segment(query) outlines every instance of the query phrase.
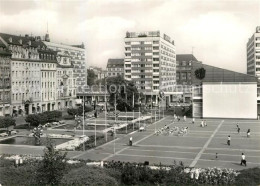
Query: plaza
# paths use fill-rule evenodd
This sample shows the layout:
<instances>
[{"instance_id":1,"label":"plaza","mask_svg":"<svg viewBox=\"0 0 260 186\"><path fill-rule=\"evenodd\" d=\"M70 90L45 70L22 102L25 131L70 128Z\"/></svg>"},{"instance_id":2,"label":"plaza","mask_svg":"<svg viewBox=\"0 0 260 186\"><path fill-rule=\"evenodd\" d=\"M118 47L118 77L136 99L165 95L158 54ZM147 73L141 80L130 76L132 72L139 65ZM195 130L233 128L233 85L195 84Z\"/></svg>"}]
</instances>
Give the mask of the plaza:
<instances>
[{"instance_id":1,"label":"plaza","mask_svg":"<svg viewBox=\"0 0 260 186\"><path fill-rule=\"evenodd\" d=\"M143 163L148 160L150 165L156 164L173 165L175 160L178 164L181 160L185 166L205 168L209 167L230 168L237 170L255 167L260 165L260 131L259 120L246 120L224 119L210 119L204 120L208 123L206 127L200 127L201 119L196 119L193 125L190 117L184 122L182 118L179 122L173 121L173 115L165 115L165 117L146 126L146 130L141 132L137 130L127 134L117 134L114 140L92 149L85 151L68 151L68 158L73 159L79 159L97 161L113 161L134 162ZM0 144L0 150L1 154L22 154L43 155L43 146L10 145ZM165 134L155 135L155 131L164 127L166 124L169 128L178 127L188 127L188 133L182 136ZM241 156L242 152L246 155L247 167L240 165ZM231 145L227 146L227 138L229 134L231 137ZM246 132L249 128L251 131L251 136L247 139ZM133 146L129 146L129 137L133 137ZM50 133L59 133L59 130L46 130ZM241 127L240 134L237 131L237 123ZM94 131L85 132L90 136ZM82 131L77 131L79 136ZM101 130L97 133L101 134Z\"/></svg>"}]
</instances>

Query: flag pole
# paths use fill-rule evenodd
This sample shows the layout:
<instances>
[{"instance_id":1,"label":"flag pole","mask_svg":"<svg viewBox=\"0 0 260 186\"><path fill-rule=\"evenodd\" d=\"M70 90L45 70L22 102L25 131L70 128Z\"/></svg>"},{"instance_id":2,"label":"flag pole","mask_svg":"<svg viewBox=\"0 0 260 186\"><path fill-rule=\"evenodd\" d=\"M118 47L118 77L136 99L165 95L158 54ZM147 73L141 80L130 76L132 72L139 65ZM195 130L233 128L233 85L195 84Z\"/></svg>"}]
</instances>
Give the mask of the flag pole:
<instances>
[{"instance_id":1,"label":"flag pole","mask_svg":"<svg viewBox=\"0 0 260 186\"><path fill-rule=\"evenodd\" d=\"M106 94L107 90L106 81L106 77L105 80L105 129L106 133L105 131L105 138L107 143L107 129L106 131L107 127L107 117L106 119L107 115L107 105Z\"/></svg>"},{"instance_id":2,"label":"flag pole","mask_svg":"<svg viewBox=\"0 0 260 186\"><path fill-rule=\"evenodd\" d=\"M85 97L83 94L83 135L84 137L85 123ZM83 151L85 151L85 143L83 143Z\"/></svg>"}]
</instances>

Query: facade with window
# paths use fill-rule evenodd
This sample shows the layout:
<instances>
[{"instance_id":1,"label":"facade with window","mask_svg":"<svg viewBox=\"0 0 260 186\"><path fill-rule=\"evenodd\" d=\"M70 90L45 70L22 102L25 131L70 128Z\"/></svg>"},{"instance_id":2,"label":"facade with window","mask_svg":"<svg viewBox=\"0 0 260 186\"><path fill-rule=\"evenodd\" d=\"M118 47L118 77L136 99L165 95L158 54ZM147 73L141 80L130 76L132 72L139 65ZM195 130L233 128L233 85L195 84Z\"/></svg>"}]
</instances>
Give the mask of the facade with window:
<instances>
[{"instance_id":1,"label":"facade with window","mask_svg":"<svg viewBox=\"0 0 260 186\"><path fill-rule=\"evenodd\" d=\"M63 53L60 51L58 52L48 48L39 37L18 36L0 33L0 39L6 47L11 53L10 65L11 87L10 97L11 103L11 110L10 115L24 115L49 111L71 107L73 106L76 98L76 81L73 73L74 69L71 63L71 56ZM63 86L60 85L62 81Z\"/></svg>"},{"instance_id":2,"label":"facade with window","mask_svg":"<svg viewBox=\"0 0 260 186\"><path fill-rule=\"evenodd\" d=\"M256 29L255 33L249 39L247 43L247 74L253 75L257 76L260 81L260 26L257 26Z\"/></svg>"},{"instance_id":3,"label":"facade with window","mask_svg":"<svg viewBox=\"0 0 260 186\"><path fill-rule=\"evenodd\" d=\"M125 79L135 81L138 89L151 100L151 99L157 102L156 96L160 90L166 92L172 92L174 87L176 84L176 58L174 41L170 37L165 34L163 34L159 31L151 31L147 32L127 32L124 40L125 44L124 46L125 48Z\"/></svg>"},{"instance_id":4,"label":"facade with window","mask_svg":"<svg viewBox=\"0 0 260 186\"><path fill-rule=\"evenodd\" d=\"M70 56L70 60L66 61L64 61L65 65L69 64L70 63L73 67L73 77L76 81L76 94L78 93L82 93L86 92L87 88L87 72L85 54L85 48L83 43L80 45L68 45L55 43L47 41L44 41L44 43L47 47L48 48L54 50L54 51L62 53L62 55Z\"/></svg>"},{"instance_id":5,"label":"facade with window","mask_svg":"<svg viewBox=\"0 0 260 186\"><path fill-rule=\"evenodd\" d=\"M0 39L0 116L7 116L11 114L11 97L10 99L11 91L11 53L7 49L3 42Z\"/></svg>"},{"instance_id":6,"label":"facade with window","mask_svg":"<svg viewBox=\"0 0 260 186\"><path fill-rule=\"evenodd\" d=\"M106 71L107 71L107 77L113 77L120 76L124 76L124 59L108 59Z\"/></svg>"}]
</instances>

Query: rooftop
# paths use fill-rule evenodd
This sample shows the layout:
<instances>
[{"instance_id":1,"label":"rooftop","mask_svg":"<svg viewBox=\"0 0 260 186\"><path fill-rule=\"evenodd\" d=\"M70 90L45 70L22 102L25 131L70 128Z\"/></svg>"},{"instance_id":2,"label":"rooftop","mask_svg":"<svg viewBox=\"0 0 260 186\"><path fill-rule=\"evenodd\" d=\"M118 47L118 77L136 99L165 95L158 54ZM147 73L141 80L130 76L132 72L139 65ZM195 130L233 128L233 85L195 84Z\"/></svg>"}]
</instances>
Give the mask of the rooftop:
<instances>
[{"instance_id":1,"label":"rooftop","mask_svg":"<svg viewBox=\"0 0 260 186\"><path fill-rule=\"evenodd\" d=\"M0 37L7 43L10 44L23 46L24 45L29 45L30 41L31 42L31 46L36 48L39 47L46 47L46 46L41 40L37 40L37 37L31 37L27 35L25 36L18 36L4 33L0 33Z\"/></svg>"},{"instance_id":2,"label":"rooftop","mask_svg":"<svg viewBox=\"0 0 260 186\"><path fill-rule=\"evenodd\" d=\"M193 54L176 54L176 61L180 61L178 62L185 61L187 62L192 61L198 61Z\"/></svg>"},{"instance_id":3,"label":"rooftop","mask_svg":"<svg viewBox=\"0 0 260 186\"><path fill-rule=\"evenodd\" d=\"M122 58L116 58L114 59L108 59L108 61L107 65L124 65L124 59Z\"/></svg>"}]
</instances>

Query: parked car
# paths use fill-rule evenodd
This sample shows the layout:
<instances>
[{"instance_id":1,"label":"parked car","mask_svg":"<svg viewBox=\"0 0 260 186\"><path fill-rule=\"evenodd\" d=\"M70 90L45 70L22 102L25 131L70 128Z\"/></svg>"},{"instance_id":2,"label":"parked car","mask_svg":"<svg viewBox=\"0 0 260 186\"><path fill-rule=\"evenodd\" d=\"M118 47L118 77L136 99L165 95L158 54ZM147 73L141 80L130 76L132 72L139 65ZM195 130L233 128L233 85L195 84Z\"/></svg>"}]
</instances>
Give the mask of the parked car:
<instances>
[{"instance_id":1,"label":"parked car","mask_svg":"<svg viewBox=\"0 0 260 186\"><path fill-rule=\"evenodd\" d=\"M10 131L11 135L14 135L18 133L17 131L13 130Z\"/></svg>"},{"instance_id":2,"label":"parked car","mask_svg":"<svg viewBox=\"0 0 260 186\"><path fill-rule=\"evenodd\" d=\"M65 121L59 121L60 124L65 124Z\"/></svg>"},{"instance_id":3,"label":"parked car","mask_svg":"<svg viewBox=\"0 0 260 186\"><path fill-rule=\"evenodd\" d=\"M0 136L0 137L4 137L8 136L7 132L3 132L5 133L1 133Z\"/></svg>"},{"instance_id":4,"label":"parked car","mask_svg":"<svg viewBox=\"0 0 260 186\"><path fill-rule=\"evenodd\" d=\"M59 122L52 122L53 125L59 125Z\"/></svg>"}]
</instances>

